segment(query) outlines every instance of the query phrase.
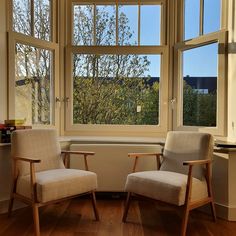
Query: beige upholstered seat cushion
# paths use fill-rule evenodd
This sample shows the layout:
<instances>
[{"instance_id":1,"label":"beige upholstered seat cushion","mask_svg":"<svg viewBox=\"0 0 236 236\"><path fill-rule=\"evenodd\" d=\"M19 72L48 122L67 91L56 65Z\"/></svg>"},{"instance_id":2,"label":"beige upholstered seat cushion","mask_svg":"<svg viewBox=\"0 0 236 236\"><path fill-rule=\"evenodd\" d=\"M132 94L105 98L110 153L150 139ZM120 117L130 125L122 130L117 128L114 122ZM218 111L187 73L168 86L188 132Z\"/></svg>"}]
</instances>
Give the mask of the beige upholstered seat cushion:
<instances>
[{"instance_id":1,"label":"beige upholstered seat cushion","mask_svg":"<svg viewBox=\"0 0 236 236\"><path fill-rule=\"evenodd\" d=\"M50 201L72 196L75 195L88 192L97 188L97 177L95 173L88 171L79 170L71 169L52 169L54 170L49 170L36 173L37 191L37 201L44 203ZM30 186L30 177L31 176L28 175L19 177L17 184L17 193L29 198L31 197Z\"/></svg>"},{"instance_id":2,"label":"beige upholstered seat cushion","mask_svg":"<svg viewBox=\"0 0 236 236\"><path fill-rule=\"evenodd\" d=\"M164 171L146 171L142 172L133 173L128 175L125 187L125 191L129 192L133 192L140 195L152 198L153 199L163 201L172 204L180 206L184 204L185 200L186 187L187 183L187 175L182 174L174 172ZM205 181L200 181L199 179L193 178L192 189L192 198L191 196L192 201L197 200L204 198L208 196L207 190L207 186Z\"/></svg>"}]
</instances>

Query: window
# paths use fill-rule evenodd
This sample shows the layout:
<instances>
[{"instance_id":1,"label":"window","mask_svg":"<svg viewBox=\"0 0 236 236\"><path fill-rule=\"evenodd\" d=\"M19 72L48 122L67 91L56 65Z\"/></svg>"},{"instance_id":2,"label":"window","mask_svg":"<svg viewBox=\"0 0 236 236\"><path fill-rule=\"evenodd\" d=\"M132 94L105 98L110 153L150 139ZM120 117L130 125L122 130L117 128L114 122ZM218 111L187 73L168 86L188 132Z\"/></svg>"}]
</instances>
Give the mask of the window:
<instances>
[{"instance_id":1,"label":"window","mask_svg":"<svg viewBox=\"0 0 236 236\"><path fill-rule=\"evenodd\" d=\"M16 73L15 80L16 78L15 87L15 118L22 118L26 119L26 123L31 124L46 124L48 125L52 123L52 93L53 89L52 78L52 52L48 50L38 48L17 43L16 46L16 67L15 69Z\"/></svg>"},{"instance_id":2,"label":"window","mask_svg":"<svg viewBox=\"0 0 236 236\"><path fill-rule=\"evenodd\" d=\"M147 126L151 130L167 130L167 108L165 105L168 98L168 93L160 92L164 89L168 90L168 76L163 78L163 74L168 74L167 66L168 54L168 50L165 39L165 16L164 11L165 1L151 1L147 4L142 3L138 4L131 1L120 2L120 4L110 2L106 5L102 2L96 1L96 4L88 1L84 4L78 1L71 1L71 17L69 14L68 19L72 19L69 24L71 35L68 40L72 44L67 46L67 73L66 77L70 79L67 85L67 118L66 126L68 131L77 130L84 130L88 131L101 130L105 132L114 131L118 130L125 133L136 130L143 132Z\"/></svg>"},{"instance_id":3,"label":"window","mask_svg":"<svg viewBox=\"0 0 236 236\"><path fill-rule=\"evenodd\" d=\"M220 25L221 15L221 0L185 0L184 3L185 3L184 16L184 38L185 40L197 37L201 35L210 33L215 32L221 29L221 23Z\"/></svg>"},{"instance_id":4,"label":"window","mask_svg":"<svg viewBox=\"0 0 236 236\"><path fill-rule=\"evenodd\" d=\"M189 50L183 52L183 94L183 126L197 126L216 127L217 90L217 84L218 64L217 57L218 51L218 47L217 43L216 43L196 48Z\"/></svg>"},{"instance_id":5,"label":"window","mask_svg":"<svg viewBox=\"0 0 236 236\"><path fill-rule=\"evenodd\" d=\"M54 38L56 27L51 24L53 24L53 16L55 16L55 8L53 7L57 2L54 0L34 0L30 1L26 0L22 1L16 0L12 0L12 14L12 24L9 31L9 64L14 65L9 72L9 76L10 80L9 85L9 119L25 119L27 125L56 125L56 108L54 101L58 93L56 84L59 82L55 80L58 70L56 61L58 57L58 48L56 36Z\"/></svg>"},{"instance_id":6,"label":"window","mask_svg":"<svg viewBox=\"0 0 236 236\"><path fill-rule=\"evenodd\" d=\"M215 1L211 0L185 0L183 11L183 26L178 28L182 34L178 42L175 47L177 51L177 60L176 66L178 73L178 79L175 83L175 93L177 106L174 110L174 128L182 130L202 130L218 135L224 135L225 131L224 127L225 101L226 61L226 52L225 48L226 42L226 34L221 16L223 13L222 2L219 0Z\"/></svg>"},{"instance_id":7,"label":"window","mask_svg":"<svg viewBox=\"0 0 236 236\"><path fill-rule=\"evenodd\" d=\"M76 124L107 124L130 125L158 125L159 111L160 56L152 55L95 55L75 54L73 61L74 66L73 71L73 122Z\"/></svg>"}]
</instances>

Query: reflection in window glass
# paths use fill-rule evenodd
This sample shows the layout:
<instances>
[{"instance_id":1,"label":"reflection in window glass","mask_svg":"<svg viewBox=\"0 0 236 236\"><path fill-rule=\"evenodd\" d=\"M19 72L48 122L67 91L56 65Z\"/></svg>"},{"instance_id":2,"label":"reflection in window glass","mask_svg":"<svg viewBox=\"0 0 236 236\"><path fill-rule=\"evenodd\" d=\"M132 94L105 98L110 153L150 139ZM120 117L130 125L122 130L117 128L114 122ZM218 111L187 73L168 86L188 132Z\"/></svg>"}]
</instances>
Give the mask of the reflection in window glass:
<instances>
[{"instance_id":1,"label":"reflection in window glass","mask_svg":"<svg viewBox=\"0 0 236 236\"><path fill-rule=\"evenodd\" d=\"M104 6L98 5L96 8L96 44L99 45L115 45L116 43L116 10L115 5L111 6L108 5Z\"/></svg>"},{"instance_id":2,"label":"reflection in window glass","mask_svg":"<svg viewBox=\"0 0 236 236\"><path fill-rule=\"evenodd\" d=\"M92 5L76 5L74 6L73 23L73 44L76 45L93 45L94 43L94 39L93 41L94 35L94 13L93 15L94 10L94 6Z\"/></svg>"},{"instance_id":3,"label":"reflection in window glass","mask_svg":"<svg viewBox=\"0 0 236 236\"><path fill-rule=\"evenodd\" d=\"M160 32L161 12L161 7L158 5L142 5L141 8L141 21L140 44L143 45L160 45Z\"/></svg>"},{"instance_id":4,"label":"reflection in window glass","mask_svg":"<svg viewBox=\"0 0 236 236\"><path fill-rule=\"evenodd\" d=\"M138 41L138 6L136 5L120 5L118 11L119 15L118 20L118 31L119 39L118 44L121 45L137 45Z\"/></svg>"},{"instance_id":5,"label":"reflection in window glass","mask_svg":"<svg viewBox=\"0 0 236 236\"><path fill-rule=\"evenodd\" d=\"M139 125L157 125L159 122L159 93L160 71L160 55L92 55L84 54L86 55L75 54L73 58L74 65L73 72L73 120L74 124L96 124Z\"/></svg>"},{"instance_id":6,"label":"reflection in window glass","mask_svg":"<svg viewBox=\"0 0 236 236\"><path fill-rule=\"evenodd\" d=\"M218 52L218 43L208 45L192 49L183 52L183 119L183 125L190 126L197 126L216 127L217 98L217 78L218 64L217 60Z\"/></svg>"},{"instance_id":7,"label":"reflection in window glass","mask_svg":"<svg viewBox=\"0 0 236 236\"><path fill-rule=\"evenodd\" d=\"M31 35L31 19L30 8L31 8L29 0L13 0L13 30L16 32L22 33L26 35Z\"/></svg>"},{"instance_id":8,"label":"reflection in window glass","mask_svg":"<svg viewBox=\"0 0 236 236\"><path fill-rule=\"evenodd\" d=\"M204 34L205 34L217 31L220 29L220 21L221 17L220 16L221 0L204 0Z\"/></svg>"},{"instance_id":9,"label":"reflection in window glass","mask_svg":"<svg viewBox=\"0 0 236 236\"><path fill-rule=\"evenodd\" d=\"M35 37L40 39L49 41L51 37L51 16L50 11L51 13L50 6L50 0L34 0L34 35Z\"/></svg>"},{"instance_id":10,"label":"reflection in window glass","mask_svg":"<svg viewBox=\"0 0 236 236\"><path fill-rule=\"evenodd\" d=\"M184 20L185 24L184 26L185 32L184 38L185 40L193 38L199 36L199 26L200 8L200 0L185 0L185 11Z\"/></svg>"},{"instance_id":11,"label":"reflection in window glass","mask_svg":"<svg viewBox=\"0 0 236 236\"><path fill-rule=\"evenodd\" d=\"M51 64L52 58L52 52L44 49L41 49L17 43L16 46L16 60L15 69L16 73L15 90L15 118L26 119L26 124L52 124L52 105L51 101L53 88L52 90Z\"/></svg>"}]
</instances>

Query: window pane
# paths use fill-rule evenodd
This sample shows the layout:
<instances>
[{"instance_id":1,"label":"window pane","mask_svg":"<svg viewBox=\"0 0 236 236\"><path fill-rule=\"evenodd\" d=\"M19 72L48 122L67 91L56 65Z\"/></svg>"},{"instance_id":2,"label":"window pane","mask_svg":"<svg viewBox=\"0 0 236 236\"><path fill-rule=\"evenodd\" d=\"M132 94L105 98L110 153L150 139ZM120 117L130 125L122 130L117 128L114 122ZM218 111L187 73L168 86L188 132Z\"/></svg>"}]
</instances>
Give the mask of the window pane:
<instances>
[{"instance_id":1,"label":"window pane","mask_svg":"<svg viewBox=\"0 0 236 236\"><path fill-rule=\"evenodd\" d=\"M82 55L76 54L73 58L74 63L73 78L73 122L76 124L109 124L142 125L157 125L159 122L159 93L160 71L160 55L94 55Z\"/></svg>"},{"instance_id":2,"label":"window pane","mask_svg":"<svg viewBox=\"0 0 236 236\"><path fill-rule=\"evenodd\" d=\"M94 45L94 18L93 14L94 10L94 6L92 5L76 5L75 7L74 5L73 25L73 41L74 45Z\"/></svg>"},{"instance_id":3,"label":"window pane","mask_svg":"<svg viewBox=\"0 0 236 236\"><path fill-rule=\"evenodd\" d=\"M185 34L184 38L185 40L193 38L199 36L199 28L200 10L200 0L185 0L185 14L184 18L185 24Z\"/></svg>"},{"instance_id":4,"label":"window pane","mask_svg":"<svg viewBox=\"0 0 236 236\"><path fill-rule=\"evenodd\" d=\"M34 0L34 35L35 37L40 39L49 41L51 38L51 17L50 0Z\"/></svg>"},{"instance_id":5,"label":"window pane","mask_svg":"<svg viewBox=\"0 0 236 236\"><path fill-rule=\"evenodd\" d=\"M138 39L138 6L134 6L128 5L130 6L124 5L120 5L118 11L119 11L118 28L119 41L119 45L137 45Z\"/></svg>"},{"instance_id":6,"label":"window pane","mask_svg":"<svg viewBox=\"0 0 236 236\"><path fill-rule=\"evenodd\" d=\"M16 118L25 119L27 124L52 124L52 105L51 101L52 95L52 85L51 66L52 52L44 49L41 49L21 44L16 44L16 63L15 68L16 72L15 95L15 114Z\"/></svg>"},{"instance_id":7,"label":"window pane","mask_svg":"<svg viewBox=\"0 0 236 236\"><path fill-rule=\"evenodd\" d=\"M140 44L143 45L160 45L160 37L161 11L161 7L157 5L142 5L141 8L141 21Z\"/></svg>"},{"instance_id":8,"label":"window pane","mask_svg":"<svg viewBox=\"0 0 236 236\"><path fill-rule=\"evenodd\" d=\"M209 45L189 50L183 52L183 94L183 124L187 126L203 126L212 127L216 126L217 97L217 72L218 64L217 60L218 52L218 44L214 43Z\"/></svg>"},{"instance_id":9,"label":"window pane","mask_svg":"<svg viewBox=\"0 0 236 236\"><path fill-rule=\"evenodd\" d=\"M211 33L211 32L218 31L220 28L220 21L221 17L220 16L221 0L204 0L204 34Z\"/></svg>"},{"instance_id":10,"label":"window pane","mask_svg":"<svg viewBox=\"0 0 236 236\"><path fill-rule=\"evenodd\" d=\"M30 8L31 8L30 4L30 0L13 0L13 30L16 32L22 33L27 35L31 35L31 21Z\"/></svg>"},{"instance_id":11,"label":"window pane","mask_svg":"<svg viewBox=\"0 0 236 236\"><path fill-rule=\"evenodd\" d=\"M96 7L96 44L99 45L115 45L116 43L116 7L110 5L102 6L101 5Z\"/></svg>"}]
</instances>

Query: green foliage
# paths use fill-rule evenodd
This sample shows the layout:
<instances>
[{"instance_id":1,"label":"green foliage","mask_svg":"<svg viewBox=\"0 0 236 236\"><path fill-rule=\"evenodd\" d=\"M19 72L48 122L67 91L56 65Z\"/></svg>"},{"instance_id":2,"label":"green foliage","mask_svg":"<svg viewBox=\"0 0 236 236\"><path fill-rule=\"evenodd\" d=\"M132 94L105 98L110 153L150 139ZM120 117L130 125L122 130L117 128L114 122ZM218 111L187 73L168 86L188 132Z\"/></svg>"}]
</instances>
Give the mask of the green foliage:
<instances>
[{"instance_id":1,"label":"green foliage","mask_svg":"<svg viewBox=\"0 0 236 236\"><path fill-rule=\"evenodd\" d=\"M183 97L183 124L187 126L201 126L212 127L216 126L216 93L202 94L194 90L185 82L184 84Z\"/></svg>"}]
</instances>

